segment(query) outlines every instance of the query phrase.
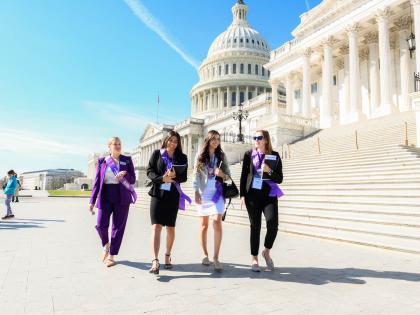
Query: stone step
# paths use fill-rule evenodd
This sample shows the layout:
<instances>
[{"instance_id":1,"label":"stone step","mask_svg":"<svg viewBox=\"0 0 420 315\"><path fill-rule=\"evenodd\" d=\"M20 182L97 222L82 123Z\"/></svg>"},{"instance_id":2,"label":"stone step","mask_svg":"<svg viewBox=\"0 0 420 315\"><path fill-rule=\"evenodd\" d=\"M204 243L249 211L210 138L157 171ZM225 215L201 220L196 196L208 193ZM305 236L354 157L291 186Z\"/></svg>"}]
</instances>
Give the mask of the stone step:
<instances>
[{"instance_id":1,"label":"stone step","mask_svg":"<svg viewBox=\"0 0 420 315\"><path fill-rule=\"evenodd\" d=\"M300 201L304 200L314 202L329 202L336 203L334 202L353 203L385 204L398 205L404 205L408 207L416 206L420 206L420 197L414 196L396 196L388 195L390 196L372 195L367 196L335 195L310 195L298 193L289 193L282 197L281 200L294 201Z\"/></svg>"}]
</instances>

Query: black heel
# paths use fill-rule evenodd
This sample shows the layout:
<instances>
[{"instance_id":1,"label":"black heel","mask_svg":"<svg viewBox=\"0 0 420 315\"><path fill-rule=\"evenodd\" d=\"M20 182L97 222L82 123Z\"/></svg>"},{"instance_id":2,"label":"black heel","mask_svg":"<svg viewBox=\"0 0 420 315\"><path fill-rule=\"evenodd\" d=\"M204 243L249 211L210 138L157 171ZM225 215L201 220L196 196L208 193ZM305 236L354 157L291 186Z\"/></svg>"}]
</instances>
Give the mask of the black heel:
<instances>
[{"instance_id":1,"label":"black heel","mask_svg":"<svg viewBox=\"0 0 420 315\"><path fill-rule=\"evenodd\" d=\"M169 264L166 264L165 262L164 268L167 269L172 269L173 267L173 265L171 263L171 254L165 254L166 257L169 257Z\"/></svg>"},{"instance_id":2,"label":"black heel","mask_svg":"<svg viewBox=\"0 0 420 315\"><path fill-rule=\"evenodd\" d=\"M154 259L153 261L152 259L152 266L150 270L149 269L149 273L151 273L157 275L159 274L160 264L158 259ZM156 260L156 265L157 266L153 267L153 264Z\"/></svg>"}]
</instances>

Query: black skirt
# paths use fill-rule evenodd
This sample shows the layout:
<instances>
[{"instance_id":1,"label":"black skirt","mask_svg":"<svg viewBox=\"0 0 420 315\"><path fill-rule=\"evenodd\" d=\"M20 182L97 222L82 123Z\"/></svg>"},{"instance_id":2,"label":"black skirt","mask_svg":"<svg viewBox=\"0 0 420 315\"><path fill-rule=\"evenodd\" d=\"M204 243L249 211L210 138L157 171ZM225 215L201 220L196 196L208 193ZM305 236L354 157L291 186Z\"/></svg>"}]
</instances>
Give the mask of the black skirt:
<instances>
[{"instance_id":1,"label":"black skirt","mask_svg":"<svg viewBox=\"0 0 420 315\"><path fill-rule=\"evenodd\" d=\"M165 191L157 197L151 196L150 211L151 223L152 225L156 224L171 227L175 227L179 206L179 194L175 186L173 184L170 191Z\"/></svg>"}]
</instances>

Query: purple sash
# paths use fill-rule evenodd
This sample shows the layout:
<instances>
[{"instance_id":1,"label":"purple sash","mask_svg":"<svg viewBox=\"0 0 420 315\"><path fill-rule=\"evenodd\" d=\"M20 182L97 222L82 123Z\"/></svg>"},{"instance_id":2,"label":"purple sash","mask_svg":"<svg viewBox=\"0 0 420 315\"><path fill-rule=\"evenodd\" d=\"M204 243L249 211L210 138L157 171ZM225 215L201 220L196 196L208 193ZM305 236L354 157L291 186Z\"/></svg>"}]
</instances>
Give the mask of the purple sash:
<instances>
[{"instance_id":1,"label":"purple sash","mask_svg":"<svg viewBox=\"0 0 420 315\"><path fill-rule=\"evenodd\" d=\"M120 181L120 182L130 193L133 205L135 203L137 199L137 195L134 189L134 186L129 183L126 178L123 177ZM119 169L111 156L107 156L105 159L106 164L111 170L116 177L119 172Z\"/></svg>"},{"instance_id":2,"label":"purple sash","mask_svg":"<svg viewBox=\"0 0 420 315\"><path fill-rule=\"evenodd\" d=\"M175 182L174 184L180 196L179 199L179 209L184 210L186 210L185 201L188 201L190 205L192 202L191 198L184 193L183 192L179 183ZM164 160L166 169L165 168L165 172L172 168L173 164L172 160L170 159L166 150L165 149L161 149L160 151L162 159Z\"/></svg>"},{"instance_id":3,"label":"purple sash","mask_svg":"<svg viewBox=\"0 0 420 315\"><path fill-rule=\"evenodd\" d=\"M265 154L260 154L255 148L252 152L251 156L253 165L253 174L255 175L262 165L264 160ZM270 187L270 191L269 196L271 197L275 197L279 198L283 196L285 194L284 193L280 188L277 183L270 179L271 180L264 180Z\"/></svg>"},{"instance_id":4,"label":"purple sash","mask_svg":"<svg viewBox=\"0 0 420 315\"><path fill-rule=\"evenodd\" d=\"M222 197L223 193L223 187L221 183L216 179L215 181L215 185L216 191L212 198L212 202L217 203L220 198ZM214 161L209 162L210 166L213 170L214 173L214 171L218 161L217 160L215 156L213 160ZM214 174L210 174L208 165L207 164L208 173L208 177L212 176L216 176Z\"/></svg>"}]
</instances>

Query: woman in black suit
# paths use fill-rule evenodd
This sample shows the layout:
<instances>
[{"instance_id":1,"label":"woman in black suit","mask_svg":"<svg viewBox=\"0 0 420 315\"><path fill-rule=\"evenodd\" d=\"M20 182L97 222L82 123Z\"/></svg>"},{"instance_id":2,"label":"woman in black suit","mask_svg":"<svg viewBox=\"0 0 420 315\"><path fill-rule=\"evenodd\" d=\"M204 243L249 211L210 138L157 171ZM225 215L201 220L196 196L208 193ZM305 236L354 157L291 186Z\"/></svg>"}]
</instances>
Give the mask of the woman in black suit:
<instances>
[{"instance_id":1,"label":"woman in black suit","mask_svg":"<svg viewBox=\"0 0 420 315\"><path fill-rule=\"evenodd\" d=\"M179 184L187 181L187 172L188 164L187 157L182 151L180 135L174 131L170 131L164 141L161 150L154 151L150 159L147 171L147 176L152 182L152 187L148 193L151 197L150 212L152 228L152 245L154 257L150 273L159 274L159 270L160 266L158 257L159 253L162 227L166 225L167 236L166 240L165 269L172 269L171 258L171 252L175 237L175 225L179 208L185 211L185 200L191 203L191 199L182 192ZM176 174L173 165L186 165L181 174Z\"/></svg>"},{"instance_id":2,"label":"woman in black suit","mask_svg":"<svg viewBox=\"0 0 420 315\"><path fill-rule=\"evenodd\" d=\"M262 256L266 259L267 270L274 270L274 263L270 256L270 251L277 235L278 227L278 200L283 194L277 184L282 183L283 178L281 158L277 152L273 151L270 138L268 131L262 130L258 130L254 136L255 148L245 153L243 161L240 185L241 207L245 204L248 212L251 229L250 237L252 261L252 271L259 272L258 256L260 239L261 221L262 213L264 213L267 229ZM271 160L269 162L264 161Z\"/></svg>"}]
</instances>

